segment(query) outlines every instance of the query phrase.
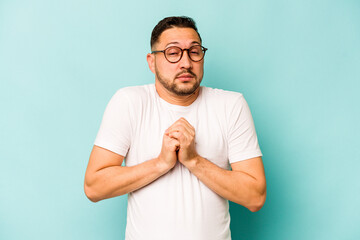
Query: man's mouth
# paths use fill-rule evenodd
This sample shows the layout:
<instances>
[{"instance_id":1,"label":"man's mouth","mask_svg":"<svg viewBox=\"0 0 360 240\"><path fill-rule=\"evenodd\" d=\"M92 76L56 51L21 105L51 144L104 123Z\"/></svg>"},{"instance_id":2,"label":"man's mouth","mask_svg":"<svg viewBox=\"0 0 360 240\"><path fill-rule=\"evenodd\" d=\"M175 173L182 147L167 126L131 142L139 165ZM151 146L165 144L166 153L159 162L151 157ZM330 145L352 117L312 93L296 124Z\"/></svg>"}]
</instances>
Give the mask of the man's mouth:
<instances>
[{"instance_id":1,"label":"man's mouth","mask_svg":"<svg viewBox=\"0 0 360 240\"><path fill-rule=\"evenodd\" d=\"M176 79L179 79L181 81L189 81L195 77L193 74L187 73L183 73L176 77Z\"/></svg>"}]
</instances>

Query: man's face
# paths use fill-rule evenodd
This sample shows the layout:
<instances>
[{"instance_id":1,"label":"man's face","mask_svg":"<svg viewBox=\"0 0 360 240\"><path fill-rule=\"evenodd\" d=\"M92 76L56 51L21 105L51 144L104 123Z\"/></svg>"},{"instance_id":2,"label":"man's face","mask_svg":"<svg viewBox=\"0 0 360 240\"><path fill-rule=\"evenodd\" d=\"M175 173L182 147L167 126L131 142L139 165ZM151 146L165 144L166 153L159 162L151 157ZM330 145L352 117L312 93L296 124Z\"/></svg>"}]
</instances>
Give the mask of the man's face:
<instances>
[{"instance_id":1,"label":"man's face","mask_svg":"<svg viewBox=\"0 0 360 240\"><path fill-rule=\"evenodd\" d=\"M198 62L193 62L189 57L187 51L184 51L181 60L176 63L171 63L167 61L163 53L158 53L152 54L153 60L151 69L155 74L155 79L167 90L171 93L180 96L185 96L190 95L196 91L200 85L203 75L203 69L204 59ZM195 45L201 45L199 37L195 30L191 28L172 28L164 31L160 36L158 41L155 45L152 50L163 50L171 46L176 46L183 49L187 49Z\"/></svg>"}]
</instances>

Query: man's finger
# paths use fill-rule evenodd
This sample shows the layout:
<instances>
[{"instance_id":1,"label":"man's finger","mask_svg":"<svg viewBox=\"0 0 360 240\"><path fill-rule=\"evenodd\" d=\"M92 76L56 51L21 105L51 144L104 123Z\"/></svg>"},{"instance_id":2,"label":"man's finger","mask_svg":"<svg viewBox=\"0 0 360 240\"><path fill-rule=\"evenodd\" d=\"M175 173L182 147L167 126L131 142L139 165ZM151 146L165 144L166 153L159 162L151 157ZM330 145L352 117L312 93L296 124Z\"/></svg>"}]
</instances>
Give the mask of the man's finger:
<instances>
[{"instance_id":1,"label":"man's finger","mask_svg":"<svg viewBox=\"0 0 360 240\"><path fill-rule=\"evenodd\" d=\"M180 118L178 121L184 124L190 128L193 129L195 128L184 118Z\"/></svg>"},{"instance_id":2,"label":"man's finger","mask_svg":"<svg viewBox=\"0 0 360 240\"><path fill-rule=\"evenodd\" d=\"M190 126L192 125L186 125L185 123L181 122L180 122L175 125L175 124L168 128L167 133L168 131L168 133L177 131L180 132L186 132L190 134L191 135L195 135L195 130Z\"/></svg>"},{"instance_id":3,"label":"man's finger","mask_svg":"<svg viewBox=\"0 0 360 240\"><path fill-rule=\"evenodd\" d=\"M169 132L169 137L170 137L179 141L179 140L183 138L183 134L181 132L177 131L173 131Z\"/></svg>"},{"instance_id":4,"label":"man's finger","mask_svg":"<svg viewBox=\"0 0 360 240\"><path fill-rule=\"evenodd\" d=\"M194 134L195 134L195 128L184 118L180 118L176 123L180 125L186 127L184 128L189 129L190 132Z\"/></svg>"},{"instance_id":5,"label":"man's finger","mask_svg":"<svg viewBox=\"0 0 360 240\"><path fill-rule=\"evenodd\" d=\"M180 142L176 139L172 138L171 139L169 143L173 148L174 151L179 150L180 146Z\"/></svg>"}]
</instances>

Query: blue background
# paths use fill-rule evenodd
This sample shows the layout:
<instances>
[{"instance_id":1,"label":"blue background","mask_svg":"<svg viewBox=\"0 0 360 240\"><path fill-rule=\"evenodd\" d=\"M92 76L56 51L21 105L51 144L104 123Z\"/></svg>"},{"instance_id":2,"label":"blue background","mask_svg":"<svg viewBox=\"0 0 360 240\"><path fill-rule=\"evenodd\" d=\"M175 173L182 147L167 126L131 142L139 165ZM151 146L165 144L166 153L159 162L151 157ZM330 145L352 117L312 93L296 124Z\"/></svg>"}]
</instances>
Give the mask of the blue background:
<instances>
[{"instance_id":1,"label":"blue background","mask_svg":"<svg viewBox=\"0 0 360 240\"><path fill-rule=\"evenodd\" d=\"M0 0L0 105L1 109L0 170L0 239L123 239L126 221L126 195L94 204L87 200L83 192L83 179L88 159L106 104L117 89L126 86L152 83L155 77L148 69L146 61L152 28L164 17L174 15L188 15L196 20L205 45L209 50L206 55L204 85L242 92L250 105L263 154L268 186L267 202L261 211L253 213L238 205L231 204L231 226L233 239L360 239L360 190L359 167L360 73L360 0L321 1L317 0L292 1L268 0L236 1L173 1L161 0L124 2L112 0L97 1L73 0L52 1L42 0L23 1L17 0Z\"/></svg>"}]
</instances>

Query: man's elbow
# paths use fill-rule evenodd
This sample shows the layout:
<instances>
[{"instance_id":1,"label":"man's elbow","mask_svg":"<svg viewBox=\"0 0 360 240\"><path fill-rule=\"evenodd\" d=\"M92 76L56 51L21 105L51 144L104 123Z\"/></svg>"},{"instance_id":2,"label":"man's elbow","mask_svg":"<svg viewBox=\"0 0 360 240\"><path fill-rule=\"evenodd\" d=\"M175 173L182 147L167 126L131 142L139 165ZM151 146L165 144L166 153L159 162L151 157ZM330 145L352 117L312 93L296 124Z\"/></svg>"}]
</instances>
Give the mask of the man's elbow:
<instances>
[{"instance_id":1,"label":"man's elbow","mask_svg":"<svg viewBox=\"0 0 360 240\"><path fill-rule=\"evenodd\" d=\"M103 199L99 198L98 194L96 194L96 191L86 184L84 184L84 191L86 196L90 201L94 202L94 203L99 201Z\"/></svg>"},{"instance_id":2,"label":"man's elbow","mask_svg":"<svg viewBox=\"0 0 360 240\"><path fill-rule=\"evenodd\" d=\"M248 208L251 212L256 212L260 210L263 206L265 204L266 196L266 192L262 194L261 194L257 197L256 198Z\"/></svg>"}]
</instances>

